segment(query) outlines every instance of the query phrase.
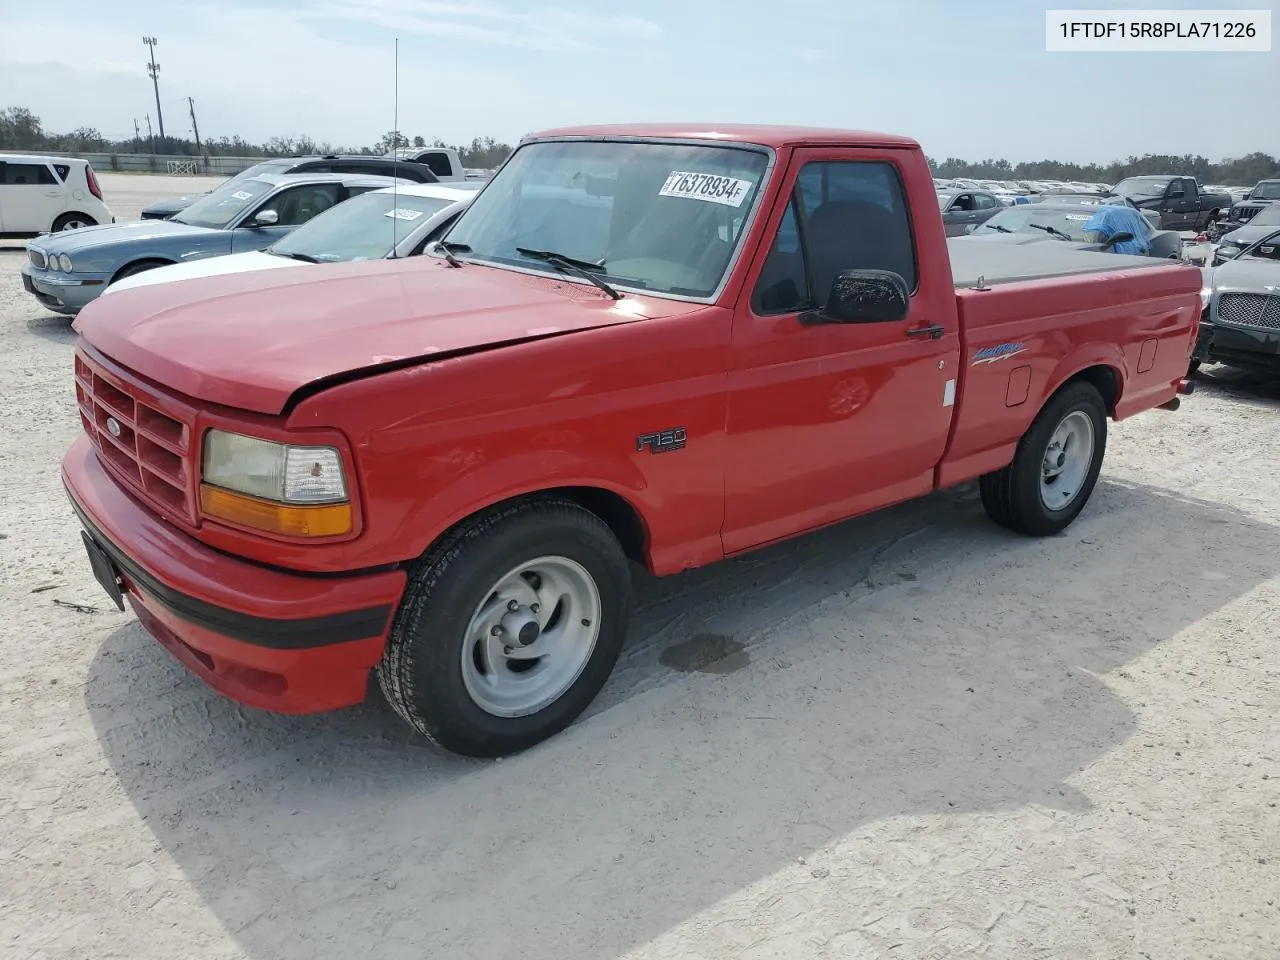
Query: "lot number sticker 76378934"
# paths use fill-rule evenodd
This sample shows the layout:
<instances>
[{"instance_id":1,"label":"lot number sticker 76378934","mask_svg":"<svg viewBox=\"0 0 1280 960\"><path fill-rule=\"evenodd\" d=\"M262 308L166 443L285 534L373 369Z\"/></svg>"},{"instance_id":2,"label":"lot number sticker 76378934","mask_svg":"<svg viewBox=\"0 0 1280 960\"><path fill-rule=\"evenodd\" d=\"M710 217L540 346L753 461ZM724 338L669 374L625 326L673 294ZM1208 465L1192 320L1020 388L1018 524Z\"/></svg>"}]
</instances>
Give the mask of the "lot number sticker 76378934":
<instances>
[{"instance_id":1,"label":"lot number sticker 76378934","mask_svg":"<svg viewBox=\"0 0 1280 960\"><path fill-rule=\"evenodd\" d=\"M668 176L659 192L660 196L676 197L696 199L739 208L745 200L752 186L750 181L731 177L689 172L675 171Z\"/></svg>"}]
</instances>

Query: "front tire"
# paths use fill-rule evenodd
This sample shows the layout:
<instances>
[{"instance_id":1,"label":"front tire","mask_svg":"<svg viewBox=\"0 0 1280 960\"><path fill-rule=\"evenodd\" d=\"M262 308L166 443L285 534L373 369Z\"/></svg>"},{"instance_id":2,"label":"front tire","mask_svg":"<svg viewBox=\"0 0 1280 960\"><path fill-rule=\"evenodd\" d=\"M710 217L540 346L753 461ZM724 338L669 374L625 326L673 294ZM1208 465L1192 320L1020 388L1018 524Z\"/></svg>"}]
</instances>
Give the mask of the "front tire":
<instances>
[{"instance_id":1,"label":"front tire","mask_svg":"<svg viewBox=\"0 0 1280 960\"><path fill-rule=\"evenodd\" d=\"M980 477L979 485L982 503L990 517L1001 526L1029 536L1046 536L1056 534L1071 524L1087 504L1097 481L1105 453L1107 429L1106 408L1100 393L1092 384L1078 381L1064 387L1050 399L1020 441L1012 462L1006 468Z\"/></svg>"},{"instance_id":2,"label":"front tire","mask_svg":"<svg viewBox=\"0 0 1280 960\"><path fill-rule=\"evenodd\" d=\"M379 684L392 708L416 730L444 749L472 757L494 757L521 751L565 729L590 704L613 670L625 636L630 603L630 580L626 557L614 534L601 519L572 501L556 498L512 501L463 523L415 565L378 669Z\"/></svg>"}]
</instances>

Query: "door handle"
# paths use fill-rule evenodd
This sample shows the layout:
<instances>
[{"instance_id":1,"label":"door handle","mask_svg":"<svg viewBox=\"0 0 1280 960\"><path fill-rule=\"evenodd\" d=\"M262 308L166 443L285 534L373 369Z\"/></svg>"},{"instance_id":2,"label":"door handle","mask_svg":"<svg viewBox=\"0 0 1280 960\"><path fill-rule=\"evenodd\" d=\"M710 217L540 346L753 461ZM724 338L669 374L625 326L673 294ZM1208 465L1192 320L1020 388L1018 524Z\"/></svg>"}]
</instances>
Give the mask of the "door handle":
<instances>
[{"instance_id":1,"label":"door handle","mask_svg":"<svg viewBox=\"0 0 1280 960\"><path fill-rule=\"evenodd\" d=\"M931 326L915 328L909 328L905 331L907 336L926 336L933 340L940 339L946 330L942 325L931 325Z\"/></svg>"},{"instance_id":2,"label":"door handle","mask_svg":"<svg viewBox=\"0 0 1280 960\"><path fill-rule=\"evenodd\" d=\"M966 218L966 219L971 220L976 220L976 214L968 214Z\"/></svg>"},{"instance_id":3,"label":"door handle","mask_svg":"<svg viewBox=\"0 0 1280 960\"><path fill-rule=\"evenodd\" d=\"M47 191L45 196L49 198L58 198L62 196L62 193L58 191Z\"/></svg>"}]
</instances>

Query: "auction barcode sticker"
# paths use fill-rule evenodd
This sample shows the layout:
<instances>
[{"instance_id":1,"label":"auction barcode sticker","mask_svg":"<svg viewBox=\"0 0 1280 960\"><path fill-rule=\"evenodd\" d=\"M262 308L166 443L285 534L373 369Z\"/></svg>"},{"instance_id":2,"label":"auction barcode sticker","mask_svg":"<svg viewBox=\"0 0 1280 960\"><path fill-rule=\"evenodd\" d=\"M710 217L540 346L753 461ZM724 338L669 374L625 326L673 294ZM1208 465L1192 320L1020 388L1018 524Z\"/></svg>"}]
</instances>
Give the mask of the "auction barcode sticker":
<instances>
[{"instance_id":1,"label":"auction barcode sticker","mask_svg":"<svg viewBox=\"0 0 1280 960\"><path fill-rule=\"evenodd\" d=\"M1272 10L1147 10L1046 10L1046 51L1056 52L1268 52L1272 50L1271 32Z\"/></svg>"},{"instance_id":2,"label":"auction barcode sticker","mask_svg":"<svg viewBox=\"0 0 1280 960\"><path fill-rule=\"evenodd\" d=\"M752 186L752 182L732 177L676 171L669 174L659 192L659 196L690 198L712 202L734 207L739 207L746 198Z\"/></svg>"}]
</instances>

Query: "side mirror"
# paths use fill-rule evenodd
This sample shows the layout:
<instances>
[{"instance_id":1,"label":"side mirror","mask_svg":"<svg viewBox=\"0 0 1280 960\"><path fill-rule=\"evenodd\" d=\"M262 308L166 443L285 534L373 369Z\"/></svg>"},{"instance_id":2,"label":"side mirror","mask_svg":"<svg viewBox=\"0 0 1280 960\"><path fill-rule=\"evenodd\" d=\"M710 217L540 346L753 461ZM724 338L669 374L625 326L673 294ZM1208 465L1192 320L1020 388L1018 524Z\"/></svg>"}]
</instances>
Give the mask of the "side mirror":
<instances>
[{"instance_id":1,"label":"side mirror","mask_svg":"<svg viewBox=\"0 0 1280 960\"><path fill-rule=\"evenodd\" d=\"M843 270L833 279L825 307L803 313L799 317L801 324L832 323L857 323L890 322L905 319L908 315L910 294L904 278L894 271L868 270Z\"/></svg>"},{"instance_id":2,"label":"side mirror","mask_svg":"<svg viewBox=\"0 0 1280 960\"><path fill-rule=\"evenodd\" d=\"M976 224L970 224L965 226L965 231L964 231L966 235L971 234L974 232L977 226Z\"/></svg>"},{"instance_id":3,"label":"side mirror","mask_svg":"<svg viewBox=\"0 0 1280 960\"><path fill-rule=\"evenodd\" d=\"M267 209L259 212L250 222L248 226L255 228L276 225L280 219L277 211L273 209Z\"/></svg>"},{"instance_id":4,"label":"side mirror","mask_svg":"<svg viewBox=\"0 0 1280 960\"><path fill-rule=\"evenodd\" d=\"M1103 244L1103 248L1110 248L1120 243L1129 242L1135 239L1132 233L1126 232L1118 232L1109 237Z\"/></svg>"}]
</instances>

